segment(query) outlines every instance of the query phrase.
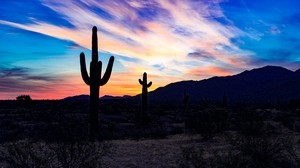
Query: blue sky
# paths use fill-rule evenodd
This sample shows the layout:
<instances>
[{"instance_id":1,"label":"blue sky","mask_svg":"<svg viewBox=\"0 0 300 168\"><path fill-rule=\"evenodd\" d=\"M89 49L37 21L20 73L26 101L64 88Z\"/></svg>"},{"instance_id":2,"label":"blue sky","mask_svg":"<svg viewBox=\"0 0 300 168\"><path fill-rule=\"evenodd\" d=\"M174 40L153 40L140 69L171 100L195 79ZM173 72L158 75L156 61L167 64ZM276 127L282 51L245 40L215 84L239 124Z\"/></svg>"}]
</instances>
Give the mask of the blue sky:
<instances>
[{"instance_id":1,"label":"blue sky","mask_svg":"<svg viewBox=\"0 0 300 168\"><path fill-rule=\"evenodd\" d=\"M267 65L280 65L292 70L300 69L300 42L300 1L296 0L279 1L263 0L152 0L145 1L131 0L70 0L66 1L56 0L2 0L0 8L0 99L13 99L20 94L29 94L36 99L57 99L72 95L88 94L88 88L81 79L79 68L79 53L84 51L88 63L90 61L91 35L92 26L98 26L98 34L100 58L103 62L104 68L111 54L116 57L111 78L107 85L101 88L100 95L134 95L140 92L140 87L137 81L141 78L144 71L148 73L149 80L153 82L151 90L169 83L182 80L199 80L210 77L236 74L244 70Z\"/></svg>"}]
</instances>

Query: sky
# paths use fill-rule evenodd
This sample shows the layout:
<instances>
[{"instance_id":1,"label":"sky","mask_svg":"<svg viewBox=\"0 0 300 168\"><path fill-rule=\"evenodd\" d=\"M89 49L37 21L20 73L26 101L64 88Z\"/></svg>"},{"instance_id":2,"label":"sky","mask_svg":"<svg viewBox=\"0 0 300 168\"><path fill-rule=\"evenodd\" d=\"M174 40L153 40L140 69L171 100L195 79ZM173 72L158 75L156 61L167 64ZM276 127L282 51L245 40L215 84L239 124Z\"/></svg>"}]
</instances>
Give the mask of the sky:
<instances>
[{"instance_id":1,"label":"sky","mask_svg":"<svg viewBox=\"0 0 300 168\"><path fill-rule=\"evenodd\" d=\"M153 85L148 89L151 91L170 83L185 80L200 80L216 76L224 76L236 74L245 70L270 65L282 66L292 70L300 69L300 0L277 1L273 0L65 0L1 0L0 11L0 99L15 99L17 95L28 94L34 99L59 99L69 96L84 94L89 94L89 87L83 82L80 72L79 56L80 52L85 52L88 71L91 58L91 34L93 25L98 27L99 60L103 61L102 70L103 75L110 56L114 56L115 60L111 77L107 84L100 87L100 96L109 95L117 96L128 95L135 95L141 92L141 86L138 81L146 71L148 75L148 81L152 81Z\"/></svg>"}]
</instances>

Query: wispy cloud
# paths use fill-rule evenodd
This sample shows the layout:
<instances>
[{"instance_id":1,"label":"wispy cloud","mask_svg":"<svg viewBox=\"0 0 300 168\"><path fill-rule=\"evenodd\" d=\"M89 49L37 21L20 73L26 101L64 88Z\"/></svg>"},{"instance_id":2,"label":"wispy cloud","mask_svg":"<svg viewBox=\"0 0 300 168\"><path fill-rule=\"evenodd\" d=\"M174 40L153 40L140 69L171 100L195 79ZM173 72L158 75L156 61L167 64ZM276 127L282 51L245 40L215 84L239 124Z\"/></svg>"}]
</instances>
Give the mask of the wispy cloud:
<instances>
[{"instance_id":1,"label":"wispy cloud","mask_svg":"<svg viewBox=\"0 0 300 168\"><path fill-rule=\"evenodd\" d=\"M197 80L217 75L229 75L265 63L263 58L259 58L258 54L269 54L276 50L280 59L285 55L290 59L294 59L295 52L290 53L290 48L274 50L274 47L267 50L269 43L276 46L281 43L273 43L274 39L278 40L288 30L286 25L290 23L297 26L297 19L292 17L283 24L279 24L260 19L257 12L253 10L244 1L240 5L240 1L235 3L219 0L198 1L192 0L156 0L148 1L130 0L126 1L120 0L70 0L66 1L56 0L42 0L38 6L48 9L47 13L55 13L50 21L43 17L38 17L38 15L24 16L28 21L17 22L17 20L0 19L0 25L5 25L39 33L63 40L70 41L74 44L87 49L91 49L91 29L95 24L98 28L99 49L104 53L110 53L117 56L114 72L110 80L110 85L103 88L103 94L113 94L117 95L138 93L139 91L136 81L145 70L151 76L154 84L151 89L180 80ZM78 90L87 92L79 76L74 76L74 72L79 72L74 70L68 75L74 79L72 86ZM64 81L59 83L66 86L70 81ZM126 75L126 83L121 81ZM292 42L291 46L295 47L296 42ZM54 23L59 20L64 24ZM49 79L43 81L53 82ZM231 17L227 16L231 11ZM268 16L266 11L264 18ZM267 2L262 5L268 6ZM230 4L229 8L225 7Z\"/></svg>"},{"instance_id":2,"label":"wispy cloud","mask_svg":"<svg viewBox=\"0 0 300 168\"><path fill-rule=\"evenodd\" d=\"M16 94L32 92L37 91L43 91L49 90L49 83L54 83L58 81L58 78L50 75L48 74L33 74L32 72L33 70L29 68L23 67L0 67L0 91L4 94L12 94L16 95Z\"/></svg>"},{"instance_id":3,"label":"wispy cloud","mask_svg":"<svg viewBox=\"0 0 300 168\"><path fill-rule=\"evenodd\" d=\"M141 59L150 64L157 64L163 61L168 64L174 60L182 61L185 60L188 53L196 52L199 48L211 56L220 61L232 66L245 66L240 60L238 65L235 60L242 56L243 61L248 53L241 50L231 43L230 39L239 36L243 33L237 28L229 23L224 25L215 20L215 18L226 18L223 14L218 4L218 1L178 1L159 0L150 2L132 1L111 1L105 0L100 2L94 0L76 1L72 0L68 1L48 0L44 0L42 4L60 14L74 26L74 28L63 27L50 24L45 20L33 20L34 24L20 24L2 20L0 23L48 35L62 39L70 40L86 48L90 48L90 30L93 25L99 26L100 32L99 45L102 50L111 52L117 54ZM153 20L146 20L138 13L141 8L151 8L158 11ZM97 13L97 9L104 11L114 17L108 19ZM226 46L229 50L217 46ZM173 70L176 68L168 67L166 69ZM139 67L145 65L135 65Z\"/></svg>"}]
</instances>

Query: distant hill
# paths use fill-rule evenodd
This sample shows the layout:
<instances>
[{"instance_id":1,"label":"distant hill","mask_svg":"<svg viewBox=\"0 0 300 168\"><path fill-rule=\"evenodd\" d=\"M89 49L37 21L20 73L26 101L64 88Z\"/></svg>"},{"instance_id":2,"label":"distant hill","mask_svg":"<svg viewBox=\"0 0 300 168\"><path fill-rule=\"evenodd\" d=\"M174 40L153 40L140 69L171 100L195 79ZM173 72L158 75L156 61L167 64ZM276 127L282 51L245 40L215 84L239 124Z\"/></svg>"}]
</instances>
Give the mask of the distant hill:
<instances>
[{"instance_id":1,"label":"distant hill","mask_svg":"<svg viewBox=\"0 0 300 168\"><path fill-rule=\"evenodd\" d=\"M205 99L216 101L221 101L224 94L227 96L229 102L238 102L261 103L266 103L280 101L287 101L293 99L300 99L300 69L294 72L279 66L265 66L265 67L249 70L243 72L232 76L214 77L198 81L182 81L169 84L163 87L160 87L149 93L149 100L152 102L177 102L181 103L183 99L184 89L190 97L190 102L199 102ZM105 100L128 99L133 99L140 100L140 95L132 96L113 96L105 95L99 99ZM68 100L79 100L77 99L85 100L89 99L89 95L81 95L77 96L64 98Z\"/></svg>"},{"instance_id":2,"label":"distant hill","mask_svg":"<svg viewBox=\"0 0 300 168\"><path fill-rule=\"evenodd\" d=\"M63 100L70 101L77 100L75 101L81 100L79 101L85 100L89 100L90 96L88 95L77 95L75 96L70 96L63 99Z\"/></svg>"},{"instance_id":3,"label":"distant hill","mask_svg":"<svg viewBox=\"0 0 300 168\"><path fill-rule=\"evenodd\" d=\"M90 96L88 95L75 95L77 96L72 96L64 98L63 100L71 101L75 100L78 101L78 100L82 101L89 100ZM100 100L110 100L123 99L130 98L132 97L128 95L120 96L114 96L107 95L100 97Z\"/></svg>"},{"instance_id":4,"label":"distant hill","mask_svg":"<svg viewBox=\"0 0 300 168\"><path fill-rule=\"evenodd\" d=\"M214 77L198 81L184 81L172 83L157 89L149 93L149 97L150 101L173 102L182 102L184 91L185 89L190 98L190 102L198 102L204 99L208 99L216 101L221 101L224 94L227 96L230 102L256 102L265 103L279 101L286 101L292 99L300 99L300 69L294 72L284 68L276 66L266 66L264 67L245 71L237 75L221 77Z\"/></svg>"},{"instance_id":5,"label":"distant hill","mask_svg":"<svg viewBox=\"0 0 300 168\"><path fill-rule=\"evenodd\" d=\"M120 96L114 96L106 95L102 97L100 97L101 101L102 99L105 100L119 99L123 99L130 98L132 97L128 95Z\"/></svg>"}]
</instances>

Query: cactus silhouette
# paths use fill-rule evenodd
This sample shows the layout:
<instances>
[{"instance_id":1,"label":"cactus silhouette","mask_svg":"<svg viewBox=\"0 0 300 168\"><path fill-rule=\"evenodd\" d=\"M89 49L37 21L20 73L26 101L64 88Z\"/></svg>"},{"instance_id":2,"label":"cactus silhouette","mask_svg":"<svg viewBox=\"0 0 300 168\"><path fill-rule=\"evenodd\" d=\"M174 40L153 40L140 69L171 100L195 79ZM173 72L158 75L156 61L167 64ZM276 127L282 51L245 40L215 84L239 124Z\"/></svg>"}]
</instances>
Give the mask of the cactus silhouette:
<instances>
[{"instance_id":1,"label":"cactus silhouette","mask_svg":"<svg viewBox=\"0 0 300 168\"><path fill-rule=\"evenodd\" d=\"M92 30L92 60L90 64L90 75L89 77L87 71L86 67L85 58L84 52L80 54L80 58L81 74L82 78L86 84L90 86L90 98L89 119L89 137L92 141L96 137L98 130L98 116L99 100L99 96L100 86L101 86L105 85L108 81L111 75L114 59L113 55L110 57L108 65L106 70L102 78L101 77L102 66L102 62L98 60L98 46L97 31L97 27L94 26Z\"/></svg>"},{"instance_id":2,"label":"cactus silhouette","mask_svg":"<svg viewBox=\"0 0 300 168\"><path fill-rule=\"evenodd\" d=\"M142 86L142 109L143 115L147 115L148 105L148 89L152 84L152 82L149 82L148 84L147 79L147 74L145 71L143 75L143 80L139 79L139 82Z\"/></svg>"},{"instance_id":3,"label":"cactus silhouette","mask_svg":"<svg viewBox=\"0 0 300 168\"><path fill-rule=\"evenodd\" d=\"M186 89L185 88L183 98L184 112L183 114L186 118L187 114L186 115L187 112L187 107L189 99L189 95L186 93Z\"/></svg>"},{"instance_id":4,"label":"cactus silhouette","mask_svg":"<svg viewBox=\"0 0 300 168\"><path fill-rule=\"evenodd\" d=\"M224 108L227 108L228 104L227 96L225 92L224 92L223 96L222 105Z\"/></svg>"},{"instance_id":5,"label":"cactus silhouette","mask_svg":"<svg viewBox=\"0 0 300 168\"><path fill-rule=\"evenodd\" d=\"M189 99L189 95L187 95L186 90L184 90L184 94L183 101L184 106L186 109Z\"/></svg>"}]
</instances>

